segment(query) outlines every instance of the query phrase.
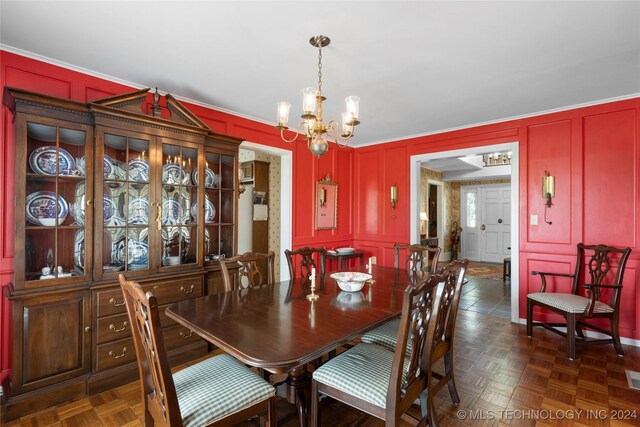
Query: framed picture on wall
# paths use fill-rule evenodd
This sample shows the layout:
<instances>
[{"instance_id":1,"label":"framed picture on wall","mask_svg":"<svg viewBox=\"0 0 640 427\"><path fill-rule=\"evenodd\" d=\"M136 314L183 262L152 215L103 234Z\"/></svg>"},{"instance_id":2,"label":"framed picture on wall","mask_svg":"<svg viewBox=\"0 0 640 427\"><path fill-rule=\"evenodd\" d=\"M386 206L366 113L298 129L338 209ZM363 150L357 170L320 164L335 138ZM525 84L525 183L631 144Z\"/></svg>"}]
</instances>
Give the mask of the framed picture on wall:
<instances>
[{"instance_id":1,"label":"framed picture on wall","mask_svg":"<svg viewBox=\"0 0 640 427\"><path fill-rule=\"evenodd\" d=\"M337 184L331 180L330 174L328 174L323 180L316 182L316 229L337 229Z\"/></svg>"}]
</instances>

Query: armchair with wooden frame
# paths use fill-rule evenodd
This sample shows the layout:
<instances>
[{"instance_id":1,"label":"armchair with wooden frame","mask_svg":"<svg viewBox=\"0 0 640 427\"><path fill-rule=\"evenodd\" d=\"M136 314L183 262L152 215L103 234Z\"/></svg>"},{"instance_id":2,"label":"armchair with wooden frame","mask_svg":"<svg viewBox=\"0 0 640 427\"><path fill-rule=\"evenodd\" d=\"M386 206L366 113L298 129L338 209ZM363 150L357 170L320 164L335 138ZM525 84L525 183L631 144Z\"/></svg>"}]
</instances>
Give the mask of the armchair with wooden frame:
<instances>
[{"instance_id":1,"label":"armchair with wooden frame","mask_svg":"<svg viewBox=\"0 0 640 427\"><path fill-rule=\"evenodd\" d=\"M577 341L583 345L612 343L618 355L623 356L618 328L620 311L620 301L625 267L631 248L619 248L603 245L585 245L581 243L577 245L576 268L574 274L554 273L533 271L531 275L540 275L542 285L540 292L527 294L527 335L531 339L534 326L540 326L567 338L567 350L568 358L574 360ZM538 306L565 317L566 323L533 322L534 306ZM571 280L571 293L547 292L547 277L567 278ZM607 339L586 339L583 326L612 337ZM587 322L586 319L608 319L610 327L608 330ZM557 327L566 327L566 332L557 329ZM586 290L586 296L583 295L582 289Z\"/></svg>"}]
</instances>

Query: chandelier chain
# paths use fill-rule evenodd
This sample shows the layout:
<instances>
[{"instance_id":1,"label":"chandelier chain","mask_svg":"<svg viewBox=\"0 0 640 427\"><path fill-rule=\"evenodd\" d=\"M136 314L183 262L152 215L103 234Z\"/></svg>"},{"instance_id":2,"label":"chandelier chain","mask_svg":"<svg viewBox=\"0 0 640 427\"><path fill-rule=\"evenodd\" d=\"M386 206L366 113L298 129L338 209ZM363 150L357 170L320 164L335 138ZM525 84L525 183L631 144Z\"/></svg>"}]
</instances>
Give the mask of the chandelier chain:
<instances>
[{"instance_id":1,"label":"chandelier chain","mask_svg":"<svg viewBox=\"0 0 640 427\"><path fill-rule=\"evenodd\" d=\"M321 95L322 91L322 50L323 49L319 48L318 61L318 95Z\"/></svg>"}]
</instances>

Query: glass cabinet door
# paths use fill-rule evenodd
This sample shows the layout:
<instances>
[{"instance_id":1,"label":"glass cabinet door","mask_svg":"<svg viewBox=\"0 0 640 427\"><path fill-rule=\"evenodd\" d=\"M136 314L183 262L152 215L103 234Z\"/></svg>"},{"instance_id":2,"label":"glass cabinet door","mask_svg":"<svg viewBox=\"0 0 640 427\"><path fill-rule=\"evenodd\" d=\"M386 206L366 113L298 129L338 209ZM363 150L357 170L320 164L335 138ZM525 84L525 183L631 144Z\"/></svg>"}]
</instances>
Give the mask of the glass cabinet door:
<instances>
[{"instance_id":1,"label":"glass cabinet door","mask_svg":"<svg viewBox=\"0 0 640 427\"><path fill-rule=\"evenodd\" d=\"M150 237L149 228L152 213L151 204L153 202L150 184L151 171L149 162L151 142L148 136L106 131L100 134L101 142L97 158L102 167L96 167L97 182L96 187L96 221L103 226L102 246L97 250L101 260L99 268L103 274L127 271L150 270L149 241Z\"/></svg>"},{"instance_id":2,"label":"glass cabinet door","mask_svg":"<svg viewBox=\"0 0 640 427\"><path fill-rule=\"evenodd\" d=\"M49 280L84 277L88 274L86 267L90 265L86 242L91 241L90 230L86 226L91 223L91 214L85 216L85 207L87 202L92 199L91 182L86 172L90 166L91 152L87 144L87 131L50 124L37 123L28 121L26 127L27 135L26 152L24 168L26 181L25 194L24 246L26 255L17 265L24 264L24 271L15 273L24 273L25 281L38 280Z\"/></svg>"},{"instance_id":3,"label":"glass cabinet door","mask_svg":"<svg viewBox=\"0 0 640 427\"><path fill-rule=\"evenodd\" d=\"M208 173L203 180L198 173L198 156L201 149L188 145L184 142L162 139L162 180L161 203L159 207L160 214L156 217L156 226L161 231L162 257L162 267L172 267L188 264L194 265L198 263L198 216L202 211L198 206L198 191L199 183L211 179ZM205 199L204 221L209 223L216 214L215 208L209 199Z\"/></svg>"},{"instance_id":4,"label":"glass cabinet door","mask_svg":"<svg viewBox=\"0 0 640 427\"><path fill-rule=\"evenodd\" d=\"M211 152L205 152L206 170L212 177L210 186L205 183L205 190L206 198L213 204L215 211L215 216L209 221L205 221L205 261L216 261L223 257L232 257L235 253L235 204L236 195L235 191L236 183L235 156Z\"/></svg>"}]
</instances>

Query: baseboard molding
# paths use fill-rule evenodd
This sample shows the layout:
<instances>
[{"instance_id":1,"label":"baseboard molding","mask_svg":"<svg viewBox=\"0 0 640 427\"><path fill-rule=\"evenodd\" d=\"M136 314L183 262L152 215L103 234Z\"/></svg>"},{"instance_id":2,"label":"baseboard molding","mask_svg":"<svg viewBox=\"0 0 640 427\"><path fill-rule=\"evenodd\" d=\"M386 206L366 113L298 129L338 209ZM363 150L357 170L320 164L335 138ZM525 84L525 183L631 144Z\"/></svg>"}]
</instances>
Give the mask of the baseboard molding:
<instances>
[{"instance_id":1,"label":"baseboard molding","mask_svg":"<svg viewBox=\"0 0 640 427\"><path fill-rule=\"evenodd\" d=\"M622 344L628 345L636 347L640 347L640 340L633 339L624 337L621 337L620 340ZM604 339L609 338L608 336L594 331L585 330L585 335L590 338L599 339ZM526 326L526 319L520 318L518 323ZM558 329L566 332L566 328L559 327Z\"/></svg>"}]
</instances>

